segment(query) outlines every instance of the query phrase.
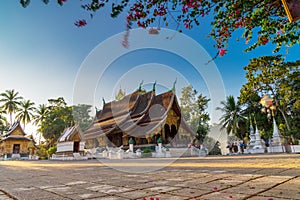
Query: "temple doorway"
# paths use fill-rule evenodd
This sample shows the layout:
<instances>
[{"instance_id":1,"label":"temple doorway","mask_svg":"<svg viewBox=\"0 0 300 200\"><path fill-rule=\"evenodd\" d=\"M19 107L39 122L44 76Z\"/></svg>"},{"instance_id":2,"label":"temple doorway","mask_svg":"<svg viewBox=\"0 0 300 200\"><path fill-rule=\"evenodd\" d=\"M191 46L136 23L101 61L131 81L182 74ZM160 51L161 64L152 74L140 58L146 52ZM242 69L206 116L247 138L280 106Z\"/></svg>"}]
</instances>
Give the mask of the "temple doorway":
<instances>
[{"instance_id":1,"label":"temple doorway","mask_svg":"<svg viewBox=\"0 0 300 200\"><path fill-rule=\"evenodd\" d=\"M175 136L176 136L177 132L177 131L176 127L173 123L171 126L171 131L170 135L173 140Z\"/></svg>"},{"instance_id":2,"label":"temple doorway","mask_svg":"<svg viewBox=\"0 0 300 200\"><path fill-rule=\"evenodd\" d=\"M80 145L80 142L74 142L73 151L74 153L78 153L80 148L79 149Z\"/></svg>"},{"instance_id":3,"label":"temple doorway","mask_svg":"<svg viewBox=\"0 0 300 200\"><path fill-rule=\"evenodd\" d=\"M13 147L13 154L19 154L20 150L20 144L14 144Z\"/></svg>"},{"instance_id":4,"label":"temple doorway","mask_svg":"<svg viewBox=\"0 0 300 200\"><path fill-rule=\"evenodd\" d=\"M167 144L169 144L172 140L174 138L174 134L172 132L172 127L173 129L172 125L170 130L170 126L167 124L166 123L164 127L165 133L165 139Z\"/></svg>"}]
</instances>

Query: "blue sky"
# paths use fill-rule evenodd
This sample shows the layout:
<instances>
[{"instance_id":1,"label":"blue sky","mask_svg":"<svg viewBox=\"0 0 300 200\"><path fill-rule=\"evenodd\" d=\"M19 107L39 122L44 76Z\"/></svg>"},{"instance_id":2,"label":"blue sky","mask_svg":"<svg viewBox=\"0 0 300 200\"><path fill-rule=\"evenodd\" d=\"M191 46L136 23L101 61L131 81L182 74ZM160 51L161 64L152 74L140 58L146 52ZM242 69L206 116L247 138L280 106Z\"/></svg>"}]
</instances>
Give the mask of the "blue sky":
<instances>
[{"instance_id":1,"label":"blue sky","mask_svg":"<svg viewBox=\"0 0 300 200\"><path fill-rule=\"evenodd\" d=\"M57 5L56 1L50 1L49 5L45 5L40 1L33 1L26 9L22 8L18 1L2 0L0 8L0 62L1 72L0 91L2 92L8 89L15 89L26 99L30 99L37 104L47 103L47 99L63 96L69 104L73 104L74 90L76 80L80 75L81 71L92 52L104 42L116 38L122 40L122 33L125 29L125 16L122 15L115 19L110 18L110 7L105 8L96 14L93 20L89 20L89 15L80 8L82 1L69 1L62 7ZM203 78L186 58L172 52L154 48L145 48L134 51L130 47L124 54L111 61L105 72L93 88L94 105L100 107L102 97L109 101L121 86L128 94L138 87L141 80L145 80L145 87L150 89L156 79L160 90L164 91L172 87L174 80L178 77L177 93L180 93L180 88L187 84L193 84L197 90L209 96L211 92L206 85L205 79L214 79L214 76ZM245 81L243 67L247 65L251 58L266 55L271 55L272 46L267 46L248 53L241 52L247 47L242 39L239 43L234 40L240 35L235 33L229 45L228 54L214 61L223 81L226 95L238 96L240 88ZM197 42L204 50L198 57L206 56L205 51L213 57L217 51L213 47L214 42L210 39L205 38L210 29L209 18L201 21L200 27L192 30L184 30L183 33ZM162 30L161 34L157 36L148 35L146 30L139 33L138 38L130 37L131 46L137 45L137 41L150 40L157 44L164 43L166 39L163 35L171 32L167 30ZM299 58L300 47L292 47L287 58L293 60ZM81 28L74 26L75 21L83 18L88 19L88 26ZM113 46L102 51L109 54L123 48L119 43ZM192 47L184 51L197 56L196 48ZM171 47L182 36L178 33L173 41L168 41ZM100 69L104 67L98 58L97 63ZM85 78L87 83L92 74L88 74ZM203 62L200 67L207 68ZM170 23L170 29L175 25ZM182 48L179 43L177 48Z\"/></svg>"}]
</instances>

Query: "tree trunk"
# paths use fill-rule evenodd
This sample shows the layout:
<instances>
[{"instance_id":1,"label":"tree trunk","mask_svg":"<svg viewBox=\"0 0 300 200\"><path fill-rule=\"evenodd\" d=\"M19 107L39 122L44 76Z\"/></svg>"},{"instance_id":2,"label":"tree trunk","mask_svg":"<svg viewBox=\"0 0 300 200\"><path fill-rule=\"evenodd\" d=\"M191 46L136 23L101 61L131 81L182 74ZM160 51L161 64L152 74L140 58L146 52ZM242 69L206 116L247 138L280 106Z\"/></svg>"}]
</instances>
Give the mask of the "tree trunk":
<instances>
[{"instance_id":1,"label":"tree trunk","mask_svg":"<svg viewBox=\"0 0 300 200\"><path fill-rule=\"evenodd\" d=\"M291 131L290 125L289 125L287 117L284 111L285 110L283 110L279 107L279 103L277 99L276 100L275 98L276 106L282 115L284 119L286 126L287 126L287 130L290 131ZM291 133L291 137L293 144L295 141L295 140L292 134Z\"/></svg>"},{"instance_id":2,"label":"tree trunk","mask_svg":"<svg viewBox=\"0 0 300 200\"><path fill-rule=\"evenodd\" d=\"M12 126L12 113L10 113L10 126Z\"/></svg>"},{"instance_id":3,"label":"tree trunk","mask_svg":"<svg viewBox=\"0 0 300 200\"><path fill-rule=\"evenodd\" d=\"M287 117L285 113L282 109L278 108L278 109L281 113L283 117L287 127L287 130L290 131L291 129L289 124L288 121ZM295 141L295 140L292 134L291 133L291 137L293 144Z\"/></svg>"},{"instance_id":4,"label":"tree trunk","mask_svg":"<svg viewBox=\"0 0 300 200\"><path fill-rule=\"evenodd\" d=\"M42 133L40 133L39 136L39 147L41 144L41 139Z\"/></svg>"},{"instance_id":5,"label":"tree trunk","mask_svg":"<svg viewBox=\"0 0 300 200\"><path fill-rule=\"evenodd\" d=\"M284 111L282 109L278 108L278 109L281 113L285 121L288 131L292 130L291 129L288 122L287 118Z\"/></svg>"}]
</instances>

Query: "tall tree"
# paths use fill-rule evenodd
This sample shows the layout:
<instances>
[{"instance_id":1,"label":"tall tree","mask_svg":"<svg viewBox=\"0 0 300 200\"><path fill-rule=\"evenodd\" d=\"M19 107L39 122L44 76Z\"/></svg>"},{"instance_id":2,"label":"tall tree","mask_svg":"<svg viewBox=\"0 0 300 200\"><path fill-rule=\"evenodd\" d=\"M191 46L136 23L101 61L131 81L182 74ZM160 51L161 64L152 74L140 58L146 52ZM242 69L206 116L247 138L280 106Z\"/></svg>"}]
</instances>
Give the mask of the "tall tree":
<instances>
[{"instance_id":1,"label":"tall tree","mask_svg":"<svg viewBox=\"0 0 300 200\"><path fill-rule=\"evenodd\" d=\"M188 86L182 88L181 92L180 105L184 119L191 125L192 118L195 117L197 109L196 99L196 95L197 91L193 89L192 85L188 85Z\"/></svg>"},{"instance_id":2,"label":"tall tree","mask_svg":"<svg viewBox=\"0 0 300 200\"><path fill-rule=\"evenodd\" d=\"M91 105L81 104L77 104L79 105L75 105L71 108L73 108L73 116L74 122L80 126L81 130L85 131L91 123L93 118L90 115L91 110L92 106Z\"/></svg>"},{"instance_id":3,"label":"tall tree","mask_svg":"<svg viewBox=\"0 0 300 200\"><path fill-rule=\"evenodd\" d=\"M40 126L43 121L44 121L46 117L49 112L49 108L44 104L40 104L36 110L36 115L34 117L34 124Z\"/></svg>"},{"instance_id":4,"label":"tall tree","mask_svg":"<svg viewBox=\"0 0 300 200\"><path fill-rule=\"evenodd\" d=\"M44 120L41 124L41 130L43 134L43 136L48 142L49 146L53 146L56 142L65 128L74 125L73 115L71 106L67 106L67 104L64 99L64 98L60 97L56 99L49 99L48 101L50 104L49 108L49 112L46 116Z\"/></svg>"},{"instance_id":5,"label":"tall tree","mask_svg":"<svg viewBox=\"0 0 300 200\"><path fill-rule=\"evenodd\" d=\"M42 124L49 113L49 108L44 104L40 104L36 111L36 115L34 117L34 124L38 126L37 132L38 131L40 135L39 140L39 145L41 141L41 136L43 135L42 126Z\"/></svg>"},{"instance_id":6,"label":"tall tree","mask_svg":"<svg viewBox=\"0 0 300 200\"><path fill-rule=\"evenodd\" d=\"M190 126L197 134L196 139L202 144L209 130L209 126L208 123L210 119L209 115L207 111L208 103L210 100L202 94L197 95L198 92L190 85L183 88L182 89L182 96L180 99L180 105L182 112L183 116Z\"/></svg>"},{"instance_id":7,"label":"tall tree","mask_svg":"<svg viewBox=\"0 0 300 200\"><path fill-rule=\"evenodd\" d=\"M5 116L6 113L5 110L0 109L0 123L2 124L7 122L7 120Z\"/></svg>"},{"instance_id":8,"label":"tall tree","mask_svg":"<svg viewBox=\"0 0 300 200\"><path fill-rule=\"evenodd\" d=\"M9 124L7 122L6 115L5 117L6 113L5 110L0 109L0 136L2 135L4 131L8 130L9 126Z\"/></svg>"},{"instance_id":9,"label":"tall tree","mask_svg":"<svg viewBox=\"0 0 300 200\"><path fill-rule=\"evenodd\" d=\"M207 111L208 106L208 102L211 100L207 98L207 97L200 93L197 98L197 102L198 118L197 136L197 140L199 140L200 144L203 144L204 140L206 137L208 133L209 129L209 125L208 123L210 119L209 115Z\"/></svg>"},{"instance_id":10,"label":"tall tree","mask_svg":"<svg viewBox=\"0 0 300 200\"><path fill-rule=\"evenodd\" d=\"M243 103L250 99L253 92L259 94L262 98L263 94L269 94L273 99L273 103L281 114L285 122L287 130L291 131L290 121L291 115L291 109L296 108L292 105L297 105L299 102L300 87L299 84L300 61L292 62L286 62L282 56L278 55L276 56L265 56L257 58L252 59L249 64L245 67L246 73L247 83L243 85L240 94L240 98Z\"/></svg>"},{"instance_id":11,"label":"tall tree","mask_svg":"<svg viewBox=\"0 0 300 200\"><path fill-rule=\"evenodd\" d=\"M252 123L253 125L255 118L255 121L258 127L266 133L270 133L272 129L272 122L268 116L268 115L262 113L263 108L261 104L259 103L261 98L256 91L251 91L249 94L248 99L244 99L240 97L238 97L238 101L239 101L242 107L243 111L243 117L244 115L246 120L245 123L240 123L240 127L244 125L243 130L239 129L242 134L244 132L245 137L247 132L248 134L250 130L250 124Z\"/></svg>"},{"instance_id":12,"label":"tall tree","mask_svg":"<svg viewBox=\"0 0 300 200\"><path fill-rule=\"evenodd\" d=\"M244 120L244 118L242 115L242 111L240 103L235 101L235 98L231 95L227 97L225 101L221 101L221 107L217 107L216 109L221 111L224 113L223 114L220 119L221 120L222 128L222 129L226 128L227 134L228 134L232 131L233 134L239 137L242 137L238 134L239 124L240 122Z\"/></svg>"},{"instance_id":13,"label":"tall tree","mask_svg":"<svg viewBox=\"0 0 300 200\"><path fill-rule=\"evenodd\" d=\"M25 100L20 103L20 107L17 111L16 117L19 121L23 123L23 127L25 131L25 125L30 122L34 117L34 113L36 109L34 106L35 104L29 100Z\"/></svg>"},{"instance_id":14,"label":"tall tree","mask_svg":"<svg viewBox=\"0 0 300 200\"><path fill-rule=\"evenodd\" d=\"M10 90L7 90L3 93L0 94L1 97L0 102L3 102L3 105L2 105L4 109L10 116L10 124L12 124L12 115L17 109L18 105L20 105L20 102L23 98L19 96L19 93L14 91L14 89Z\"/></svg>"}]
</instances>

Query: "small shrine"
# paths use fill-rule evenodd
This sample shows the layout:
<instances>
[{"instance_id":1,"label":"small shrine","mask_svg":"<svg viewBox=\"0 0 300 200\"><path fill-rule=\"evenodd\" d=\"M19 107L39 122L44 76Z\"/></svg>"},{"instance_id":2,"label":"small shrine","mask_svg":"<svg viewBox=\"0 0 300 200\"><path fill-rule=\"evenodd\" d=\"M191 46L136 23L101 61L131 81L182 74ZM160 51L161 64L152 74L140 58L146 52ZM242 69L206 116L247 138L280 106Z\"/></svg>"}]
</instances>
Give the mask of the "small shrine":
<instances>
[{"instance_id":1,"label":"small shrine","mask_svg":"<svg viewBox=\"0 0 300 200\"><path fill-rule=\"evenodd\" d=\"M247 144L247 149L245 149L245 153L255 154L264 153L266 148L264 141L261 139L260 132L258 128L255 119L255 132L252 124L251 117L250 119L250 136L249 134L250 140L248 146Z\"/></svg>"},{"instance_id":2,"label":"small shrine","mask_svg":"<svg viewBox=\"0 0 300 200\"><path fill-rule=\"evenodd\" d=\"M57 151L55 155L57 156L61 156L61 155L65 156L69 156L73 157L74 153L78 154L78 153L82 155L84 151L84 147L85 143L84 140L83 135L79 126L77 125L75 126L69 127L64 130L60 138L58 139L57 144Z\"/></svg>"},{"instance_id":3,"label":"small shrine","mask_svg":"<svg viewBox=\"0 0 300 200\"><path fill-rule=\"evenodd\" d=\"M11 159L27 159L32 158L35 152L36 148L34 142L34 140L27 137L26 138L26 134L22 128L19 121L15 122L4 136L0 142L0 155L4 160Z\"/></svg>"},{"instance_id":4,"label":"small shrine","mask_svg":"<svg viewBox=\"0 0 300 200\"><path fill-rule=\"evenodd\" d=\"M271 139L269 147L267 147L268 154L269 153L285 153L286 151L286 149L284 145L283 146L281 141L282 139L282 135L281 137L280 132L277 126L275 119L275 117L273 117L273 130L272 139Z\"/></svg>"}]
</instances>

